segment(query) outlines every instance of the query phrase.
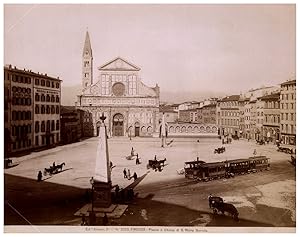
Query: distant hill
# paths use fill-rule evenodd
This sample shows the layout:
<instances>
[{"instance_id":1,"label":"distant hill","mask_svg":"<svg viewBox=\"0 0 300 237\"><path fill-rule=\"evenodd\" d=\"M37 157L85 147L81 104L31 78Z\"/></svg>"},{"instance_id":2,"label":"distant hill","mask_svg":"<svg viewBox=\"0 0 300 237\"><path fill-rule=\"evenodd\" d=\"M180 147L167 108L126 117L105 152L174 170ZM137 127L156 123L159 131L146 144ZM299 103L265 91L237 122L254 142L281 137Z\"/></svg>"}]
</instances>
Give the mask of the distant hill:
<instances>
[{"instance_id":1,"label":"distant hill","mask_svg":"<svg viewBox=\"0 0 300 237\"><path fill-rule=\"evenodd\" d=\"M181 103L187 101L200 101L203 99L213 97L222 97L226 95L226 93L218 92L207 91L191 92L185 91L175 92L165 91L161 90L160 101L164 102L173 103ZM77 95L80 94L81 90L81 85L77 85L73 86L65 87L63 85L62 90L62 105L70 106L74 106L77 99Z\"/></svg>"}]
</instances>

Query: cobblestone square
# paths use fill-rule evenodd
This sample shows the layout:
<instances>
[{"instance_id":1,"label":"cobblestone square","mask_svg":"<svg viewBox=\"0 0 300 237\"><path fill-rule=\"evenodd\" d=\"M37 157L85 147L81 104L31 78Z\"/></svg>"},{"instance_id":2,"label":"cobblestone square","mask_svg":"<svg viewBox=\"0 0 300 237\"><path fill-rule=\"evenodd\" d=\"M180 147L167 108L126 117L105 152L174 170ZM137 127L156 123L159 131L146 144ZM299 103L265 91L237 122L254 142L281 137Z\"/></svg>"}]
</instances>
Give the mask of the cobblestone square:
<instances>
[{"instance_id":1,"label":"cobblestone square","mask_svg":"<svg viewBox=\"0 0 300 237\"><path fill-rule=\"evenodd\" d=\"M242 220L253 221L258 224L250 224L256 226L295 227L295 202L296 186L295 177L296 171L294 166L289 162L290 155L276 151L276 146L272 144L258 145L246 140L237 140L225 146L226 152L219 154L213 154L214 149L221 146L221 141L217 138L200 138L198 143L196 138L175 138L170 147L160 148L160 138L134 138L130 140L126 138L110 138L109 143L109 157L115 166L112 171L112 179L113 185L118 184L122 189L134 181L123 178L123 168L130 169L132 175L135 171L140 176L147 174L145 178L133 189L140 200L146 200L151 195L151 202L159 202L161 206L160 212L151 218L151 204L147 204L143 207L143 202L129 207L129 211L132 216L121 218L113 221L111 225L154 225L159 223L167 225L218 226L218 220L211 215L212 211L208 207L207 197L210 193L223 197L225 201L235 204ZM83 194L84 190L91 187L89 180L94 175L96 153L98 138L94 137L74 144L57 147L53 149L35 153L12 160L20 163L17 167L5 170L5 200L18 207L21 212L26 213L26 208L34 204L22 202L19 195L23 195L25 198L37 196L41 199L43 208L51 208L52 203L47 206L47 202L52 196L58 199L72 199L72 195L78 198L77 188ZM246 158L253 155L254 148L258 155L264 155L270 158L271 170L257 173L238 176L232 179L221 179L208 182L199 182L187 179L176 172L184 167L184 162L199 159L207 162ZM52 176L44 176L45 180L41 183L27 182L22 183L14 181L11 177L18 176L18 180L29 179L36 180L38 171L50 166L54 161L57 165L65 161L64 171ZM185 223L181 223L180 213L168 216L169 220L164 217L168 211L163 205L170 205L175 208L185 208L202 214L188 218ZM68 213L61 213L62 216L67 215L66 219L55 217L51 218L51 223L60 224L72 224L81 222L71 215L81 206L78 204L72 211L69 207ZM166 165L160 173L146 168L149 159L153 159L155 155L160 159L167 158ZM38 211L36 206L36 212L28 212L29 218L39 223L49 224L42 218L45 214ZM135 159L131 160L125 159L130 153L132 146L143 162L139 165L135 165ZM61 188L54 190L48 186L54 184L75 189ZM12 217L5 219L11 223L18 222ZM242 223L232 223L228 225L238 226ZM246 222L241 225L249 225ZM35 216L41 215L40 219ZM138 213L136 207L140 208Z\"/></svg>"}]
</instances>

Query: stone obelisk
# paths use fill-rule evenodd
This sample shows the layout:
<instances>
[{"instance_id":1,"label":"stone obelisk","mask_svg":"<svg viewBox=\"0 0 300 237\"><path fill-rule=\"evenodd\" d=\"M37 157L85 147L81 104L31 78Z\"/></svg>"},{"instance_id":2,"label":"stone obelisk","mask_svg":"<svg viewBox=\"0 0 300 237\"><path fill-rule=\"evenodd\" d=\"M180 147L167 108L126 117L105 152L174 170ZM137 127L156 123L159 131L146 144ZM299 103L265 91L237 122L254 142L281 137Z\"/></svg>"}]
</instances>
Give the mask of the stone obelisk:
<instances>
[{"instance_id":1,"label":"stone obelisk","mask_svg":"<svg viewBox=\"0 0 300 237\"><path fill-rule=\"evenodd\" d=\"M162 144L161 142L161 147L165 147L166 143L166 139L167 133L164 114L163 112L161 123L160 132L161 138Z\"/></svg>"},{"instance_id":2,"label":"stone obelisk","mask_svg":"<svg viewBox=\"0 0 300 237\"><path fill-rule=\"evenodd\" d=\"M102 116L100 118L102 122L99 129L99 138L96 158L95 175L93 179L93 207L100 208L98 207L103 207L103 208L111 206L111 172L109 158L107 138L107 134L106 127L104 121L106 118L102 112Z\"/></svg>"}]
</instances>

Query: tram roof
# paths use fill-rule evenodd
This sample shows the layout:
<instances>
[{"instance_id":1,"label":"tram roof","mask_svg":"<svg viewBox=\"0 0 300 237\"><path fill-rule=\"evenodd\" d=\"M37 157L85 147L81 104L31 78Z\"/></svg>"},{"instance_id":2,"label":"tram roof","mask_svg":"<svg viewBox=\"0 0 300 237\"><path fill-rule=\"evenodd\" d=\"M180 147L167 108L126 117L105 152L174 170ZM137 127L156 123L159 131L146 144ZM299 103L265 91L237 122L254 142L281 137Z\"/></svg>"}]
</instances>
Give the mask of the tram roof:
<instances>
[{"instance_id":1,"label":"tram roof","mask_svg":"<svg viewBox=\"0 0 300 237\"><path fill-rule=\"evenodd\" d=\"M206 163L202 165L203 168L208 167L212 167L225 166L225 163L223 162L215 162L213 163Z\"/></svg>"}]
</instances>

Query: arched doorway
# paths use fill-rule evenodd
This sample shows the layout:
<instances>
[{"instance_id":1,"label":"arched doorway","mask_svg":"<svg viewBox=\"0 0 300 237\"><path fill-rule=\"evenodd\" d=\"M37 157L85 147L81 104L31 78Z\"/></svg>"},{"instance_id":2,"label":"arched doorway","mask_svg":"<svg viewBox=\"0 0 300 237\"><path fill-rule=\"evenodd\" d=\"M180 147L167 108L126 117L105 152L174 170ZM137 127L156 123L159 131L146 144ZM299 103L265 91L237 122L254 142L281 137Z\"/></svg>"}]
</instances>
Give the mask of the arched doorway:
<instances>
[{"instance_id":1,"label":"arched doorway","mask_svg":"<svg viewBox=\"0 0 300 237\"><path fill-rule=\"evenodd\" d=\"M139 136L140 132L140 126L139 122L136 122L135 124L135 128L134 132L135 130L135 135L136 137Z\"/></svg>"},{"instance_id":2,"label":"arched doorway","mask_svg":"<svg viewBox=\"0 0 300 237\"><path fill-rule=\"evenodd\" d=\"M118 113L119 114L115 114L113 118L113 126L112 128L113 132L113 136L123 136L124 134L124 119L123 115Z\"/></svg>"}]
</instances>

